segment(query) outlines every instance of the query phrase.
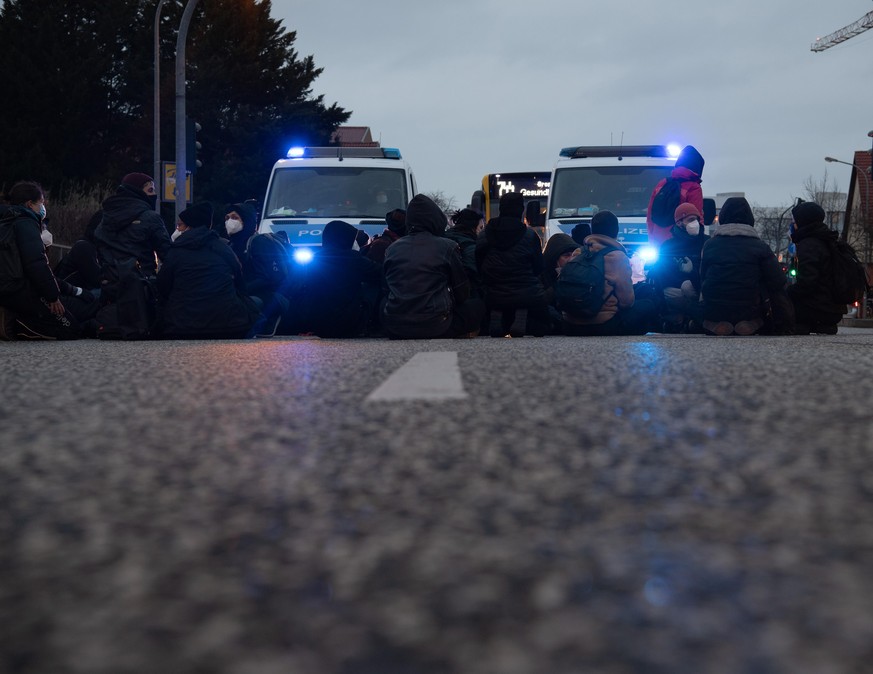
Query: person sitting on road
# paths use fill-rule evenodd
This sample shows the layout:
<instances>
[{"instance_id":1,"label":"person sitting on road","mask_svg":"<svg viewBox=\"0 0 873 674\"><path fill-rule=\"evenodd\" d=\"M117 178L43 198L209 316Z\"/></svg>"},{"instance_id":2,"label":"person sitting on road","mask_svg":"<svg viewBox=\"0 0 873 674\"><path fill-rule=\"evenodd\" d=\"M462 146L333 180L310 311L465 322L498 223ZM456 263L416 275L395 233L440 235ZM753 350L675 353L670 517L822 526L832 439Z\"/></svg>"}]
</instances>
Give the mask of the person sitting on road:
<instances>
[{"instance_id":1,"label":"person sitting on road","mask_svg":"<svg viewBox=\"0 0 873 674\"><path fill-rule=\"evenodd\" d=\"M556 304L555 291L555 286L561 270L572 257L579 254L581 244L565 233L557 233L550 237L543 252L544 271L542 276L543 284L545 289L550 319L550 325L549 334L563 334L563 320ZM587 233L590 234L590 226Z\"/></svg>"},{"instance_id":2,"label":"person sitting on road","mask_svg":"<svg viewBox=\"0 0 873 674\"><path fill-rule=\"evenodd\" d=\"M500 196L498 217L489 220L477 242L476 261L485 291L486 302L490 313L489 332L492 337L514 336L521 337L527 334L543 336L548 328L549 320L544 288L541 279L543 264L541 241L535 231L527 227L522 219L525 209L523 197L520 193L512 192Z\"/></svg>"},{"instance_id":3,"label":"person sitting on road","mask_svg":"<svg viewBox=\"0 0 873 674\"><path fill-rule=\"evenodd\" d=\"M720 224L702 250L700 275L703 304L703 328L707 334L722 336L733 335L752 335L763 331L781 333L793 330L793 313L785 291L786 279L773 252L754 229L754 216L747 199L740 197L731 197L724 202L719 215Z\"/></svg>"},{"instance_id":4,"label":"person sitting on road","mask_svg":"<svg viewBox=\"0 0 873 674\"><path fill-rule=\"evenodd\" d=\"M661 245L657 261L649 272L649 279L653 281L660 309L661 329L667 333L681 333L698 330L702 319L699 300L700 288L699 271L702 247L709 238L703 231L700 212L692 203L684 203L675 208L672 236Z\"/></svg>"},{"instance_id":5,"label":"person sitting on road","mask_svg":"<svg viewBox=\"0 0 873 674\"><path fill-rule=\"evenodd\" d=\"M46 216L45 195L41 186L36 182L22 181L13 185L8 194L9 208L0 214L0 233L5 243L0 250L0 340L29 339L34 340L79 339L83 334L78 321L61 301L61 290L49 264L42 235L42 222Z\"/></svg>"},{"instance_id":6,"label":"person sitting on road","mask_svg":"<svg viewBox=\"0 0 873 674\"><path fill-rule=\"evenodd\" d=\"M353 248L358 230L352 225L343 221L336 220L325 224L322 235L322 246L316 249L312 260L300 270L295 279L291 298L299 331L329 338L357 337L364 333L371 318L375 316L375 306L378 301L380 274L379 266Z\"/></svg>"},{"instance_id":7,"label":"person sitting on road","mask_svg":"<svg viewBox=\"0 0 873 674\"><path fill-rule=\"evenodd\" d=\"M225 209L224 224L218 230L219 236L227 241L241 263L245 263L248 246L251 239L256 233L257 223L257 217L254 208L246 203L235 203L228 205Z\"/></svg>"},{"instance_id":8,"label":"person sitting on road","mask_svg":"<svg viewBox=\"0 0 873 674\"><path fill-rule=\"evenodd\" d=\"M446 230L444 236L458 244L461 253L461 257L471 285L471 296L484 299L484 292L476 263L476 248L479 234L484 226L483 216L477 211L469 208L465 208L456 212L452 216L453 227Z\"/></svg>"},{"instance_id":9,"label":"person sitting on road","mask_svg":"<svg viewBox=\"0 0 873 674\"><path fill-rule=\"evenodd\" d=\"M794 307L796 318L795 334L837 334L838 324L847 310L846 305L832 300L833 290L832 261L838 236L837 232L830 230L824 223L825 211L815 202L803 202L792 210L794 227L791 237L796 246L796 281L786 289Z\"/></svg>"},{"instance_id":10,"label":"person sitting on road","mask_svg":"<svg viewBox=\"0 0 873 674\"><path fill-rule=\"evenodd\" d=\"M445 215L436 203L426 196L419 194L412 199L407 208L406 219L408 234L392 244L386 252L383 268L383 298L380 313L382 327L391 339L418 339L472 337L478 333L484 313L484 304L480 299L470 298L470 286L457 243L442 236L447 224Z\"/></svg>"},{"instance_id":11,"label":"person sitting on road","mask_svg":"<svg viewBox=\"0 0 873 674\"><path fill-rule=\"evenodd\" d=\"M384 262L385 253L389 246L401 237L406 234L406 211L402 209L395 209L385 214L386 228L382 234L374 237L366 246L362 247L362 252L365 257L380 265Z\"/></svg>"},{"instance_id":12,"label":"person sitting on road","mask_svg":"<svg viewBox=\"0 0 873 674\"><path fill-rule=\"evenodd\" d=\"M173 243L157 276L157 287L164 304L162 334L169 338L215 339L240 338L254 335L257 323L261 317L259 302L246 295L241 265L232 251L211 228L213 209L208 203L199 203L181 212L177 226L178 236Z\"/></svg>"},{"instance_id":13,"label":"person sitting on road","mask_svg":"<svg viewBox=\"0 0 873 674\"><path fill-rule=\"evenodd\" d=\"M583 318L564 312L563 316L566 334L571 335L600 336L607 335L646 335L656 313L654 305L650 300L636 300L635 296L630 262L625 247L617 240L620 224L612 211L604 210L595 214L591 221L592 234L585 239L583 245L595 253L606 248L612 249L603 256L603 271L605 279L603 290L603 303L597 313L591 318Z\"/></svg>"},{"instance_id":14,"label":"person sitting on road","mask_svg":"<svg viewBox=\"0 0 873 674\"><path fill-rule=\"evenodd\" d=\"M107 198L102 205L103 217L94 234L97 247L104 262L133 258L137 260L143 273L150 277L156 274L155 254L162 262L172 243L166 226L161 218L155 211L156 194L154 180L149 176L138 172L125 175L115 194Z\"/></svg>"}]
</instances>

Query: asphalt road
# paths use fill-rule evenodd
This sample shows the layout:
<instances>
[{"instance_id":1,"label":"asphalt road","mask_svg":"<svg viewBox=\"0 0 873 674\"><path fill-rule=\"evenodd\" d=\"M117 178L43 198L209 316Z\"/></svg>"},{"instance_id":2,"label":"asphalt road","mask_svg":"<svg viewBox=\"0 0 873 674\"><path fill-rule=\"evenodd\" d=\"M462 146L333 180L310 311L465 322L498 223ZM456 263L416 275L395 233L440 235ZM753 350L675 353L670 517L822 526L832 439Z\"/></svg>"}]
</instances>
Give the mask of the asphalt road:
<instances>
[{"instance_id":1,"label":"asphalt road","mask_svg":"<svg viewBox=\"0 0 873 674\"><path fill-rule=\"evenodd\" d=\"M0 343L0 672L310 674L744 673L857 674L873 672L873 331L843 328L837 336L726 338L671 336L424 341L277 339L244 342Z\"/></svg>"}]
</instances>

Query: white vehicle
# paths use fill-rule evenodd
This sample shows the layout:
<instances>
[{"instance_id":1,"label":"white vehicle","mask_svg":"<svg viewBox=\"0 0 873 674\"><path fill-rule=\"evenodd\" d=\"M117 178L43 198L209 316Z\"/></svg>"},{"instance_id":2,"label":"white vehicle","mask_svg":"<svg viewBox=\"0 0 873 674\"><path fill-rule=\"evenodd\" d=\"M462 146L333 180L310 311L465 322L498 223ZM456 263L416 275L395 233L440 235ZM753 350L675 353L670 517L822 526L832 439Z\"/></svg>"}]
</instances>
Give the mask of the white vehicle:
<instances>
[{"instance_id":1,"label":"white vehicle","mask_svg":"<svg viewBox=\"0 0 873 674\"><path fill-rule=\"evenodd\" d=\"M271 171L258 233L285 232L291 244L300 248L295 250L295 259L305 258L305 247L321 246L321 236L324 225L333 220L342 220L366 232L371 236L382 233L386 226L385 215L396 208L404 209L417 191L413 174L397 148L365 147L319 147L291 148L286 159L278 160Z\"/></svg>"},{"instance_id":2,"label":"white vehicle","mask_svg":"<svg viewBox=\"0 0 873 674\"><path fill-rule=\"evenodd\" d=\"M661 179L669 177L681 150L679 146L648 145L644 146L577 146L562 149L551 176L551 187L547 210L547 238L560 231L569 235L577 224L590 221L593 215L602 209L612 211L619 220L619 240L631 253L648 243L646 215L652 191Z\"/></svg>"}]
</instances>

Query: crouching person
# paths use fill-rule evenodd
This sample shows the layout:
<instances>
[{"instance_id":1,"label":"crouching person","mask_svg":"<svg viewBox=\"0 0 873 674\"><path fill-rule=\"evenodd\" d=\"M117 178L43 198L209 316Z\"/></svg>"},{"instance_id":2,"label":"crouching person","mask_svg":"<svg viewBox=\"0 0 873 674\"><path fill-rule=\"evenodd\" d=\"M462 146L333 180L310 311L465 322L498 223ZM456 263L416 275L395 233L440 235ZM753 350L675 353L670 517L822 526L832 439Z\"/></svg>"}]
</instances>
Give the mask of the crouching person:
<instances>
[{"instance_id":1,"label":"crouching person","mask_svg":"<svg viewBox=\"0 0 873 674\"><path fill-rule=\"evenodd\" d=\"M702 250L700 273L703 302L703 327L706 333L722 336L733 335L750 335L764 332L773 333L790 333L793 329L793 311L785 290L787 281L772 250L759 236L754 227L754 217L750 206L744 197L733 197L726 200L719 214L720 225Z\"/></svg>"},{"instance_id":2,"label":"crouching person","mask_svg":"<svg viewBox=\"0 0 873 674\"><path fill-rule=\"evenodd\" d=\"M406 215L407 235L397 240L387 249L383 266L383 299L380 314L383 329L391 339L421 339L475 336L478 332L485 310L484 301L470 297L470 286L457 243L442 236L447 224L446 216L433 201L424 195L416 195L409 204Z\"/></svg>"},{"instance_id":3,"label":"crouching person","mask_svg":"<svg viewBox=\"0 0 873 674\"><path fill-rule=\"evenodd\" d=\"M353 248L358 230L353 226L343 221L335 220L326 224L322 234L322 247L315 251L312 261L299 271L295 280L292 300L302 332L310 332L321 337L339 338L360 336L366 331L368 318L374 315L373 309L378 297L380 275L378 265Z\"/></svg>"},{"instance_id":4,"label":"crouching person","mask_svg":"<svg viewBox=\"0 0 873 674\"><path fill-rule=\"evenodd\" d=\"M157 285L163 302L162 333L164 337L173 338L209 339L240 338L251 336L260 317L260 308L256 301L244 294L244 285L241 265L233 252L211 228L212 208L207 202L193 206L180 213L177 225L178 236L173 243L158 274Z\"/></svg>"}]
</instances>

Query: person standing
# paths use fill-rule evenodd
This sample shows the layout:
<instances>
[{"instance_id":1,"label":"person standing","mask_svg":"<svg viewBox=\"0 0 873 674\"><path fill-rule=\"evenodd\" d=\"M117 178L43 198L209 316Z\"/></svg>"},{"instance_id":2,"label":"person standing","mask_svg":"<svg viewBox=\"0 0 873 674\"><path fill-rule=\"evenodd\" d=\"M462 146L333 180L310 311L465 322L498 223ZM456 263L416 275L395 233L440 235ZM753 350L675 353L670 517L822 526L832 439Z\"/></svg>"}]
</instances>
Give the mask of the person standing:
<instances>
[{"instance_id":1,"label":"person standing","mask_svg":"<svg viewBox=\"0 0 873 674\"><path fill-rule=\"evenodd\" d=\"M688 145L683 148L679 155L669 178L662 179L655 187L650 198L647 210L647 227L649 244L657 247L673 236L672 225L669 219L675 208L684 203L692 204L699 213L703 213L704 207L701 183L705 160L695 147ZM675 181L678 187L679 195L678 203L666 214L667 222L663 226L656 223L653 219L653 204L657 195L667 184L668 180Z\"/></svg>"}]
</instances>

